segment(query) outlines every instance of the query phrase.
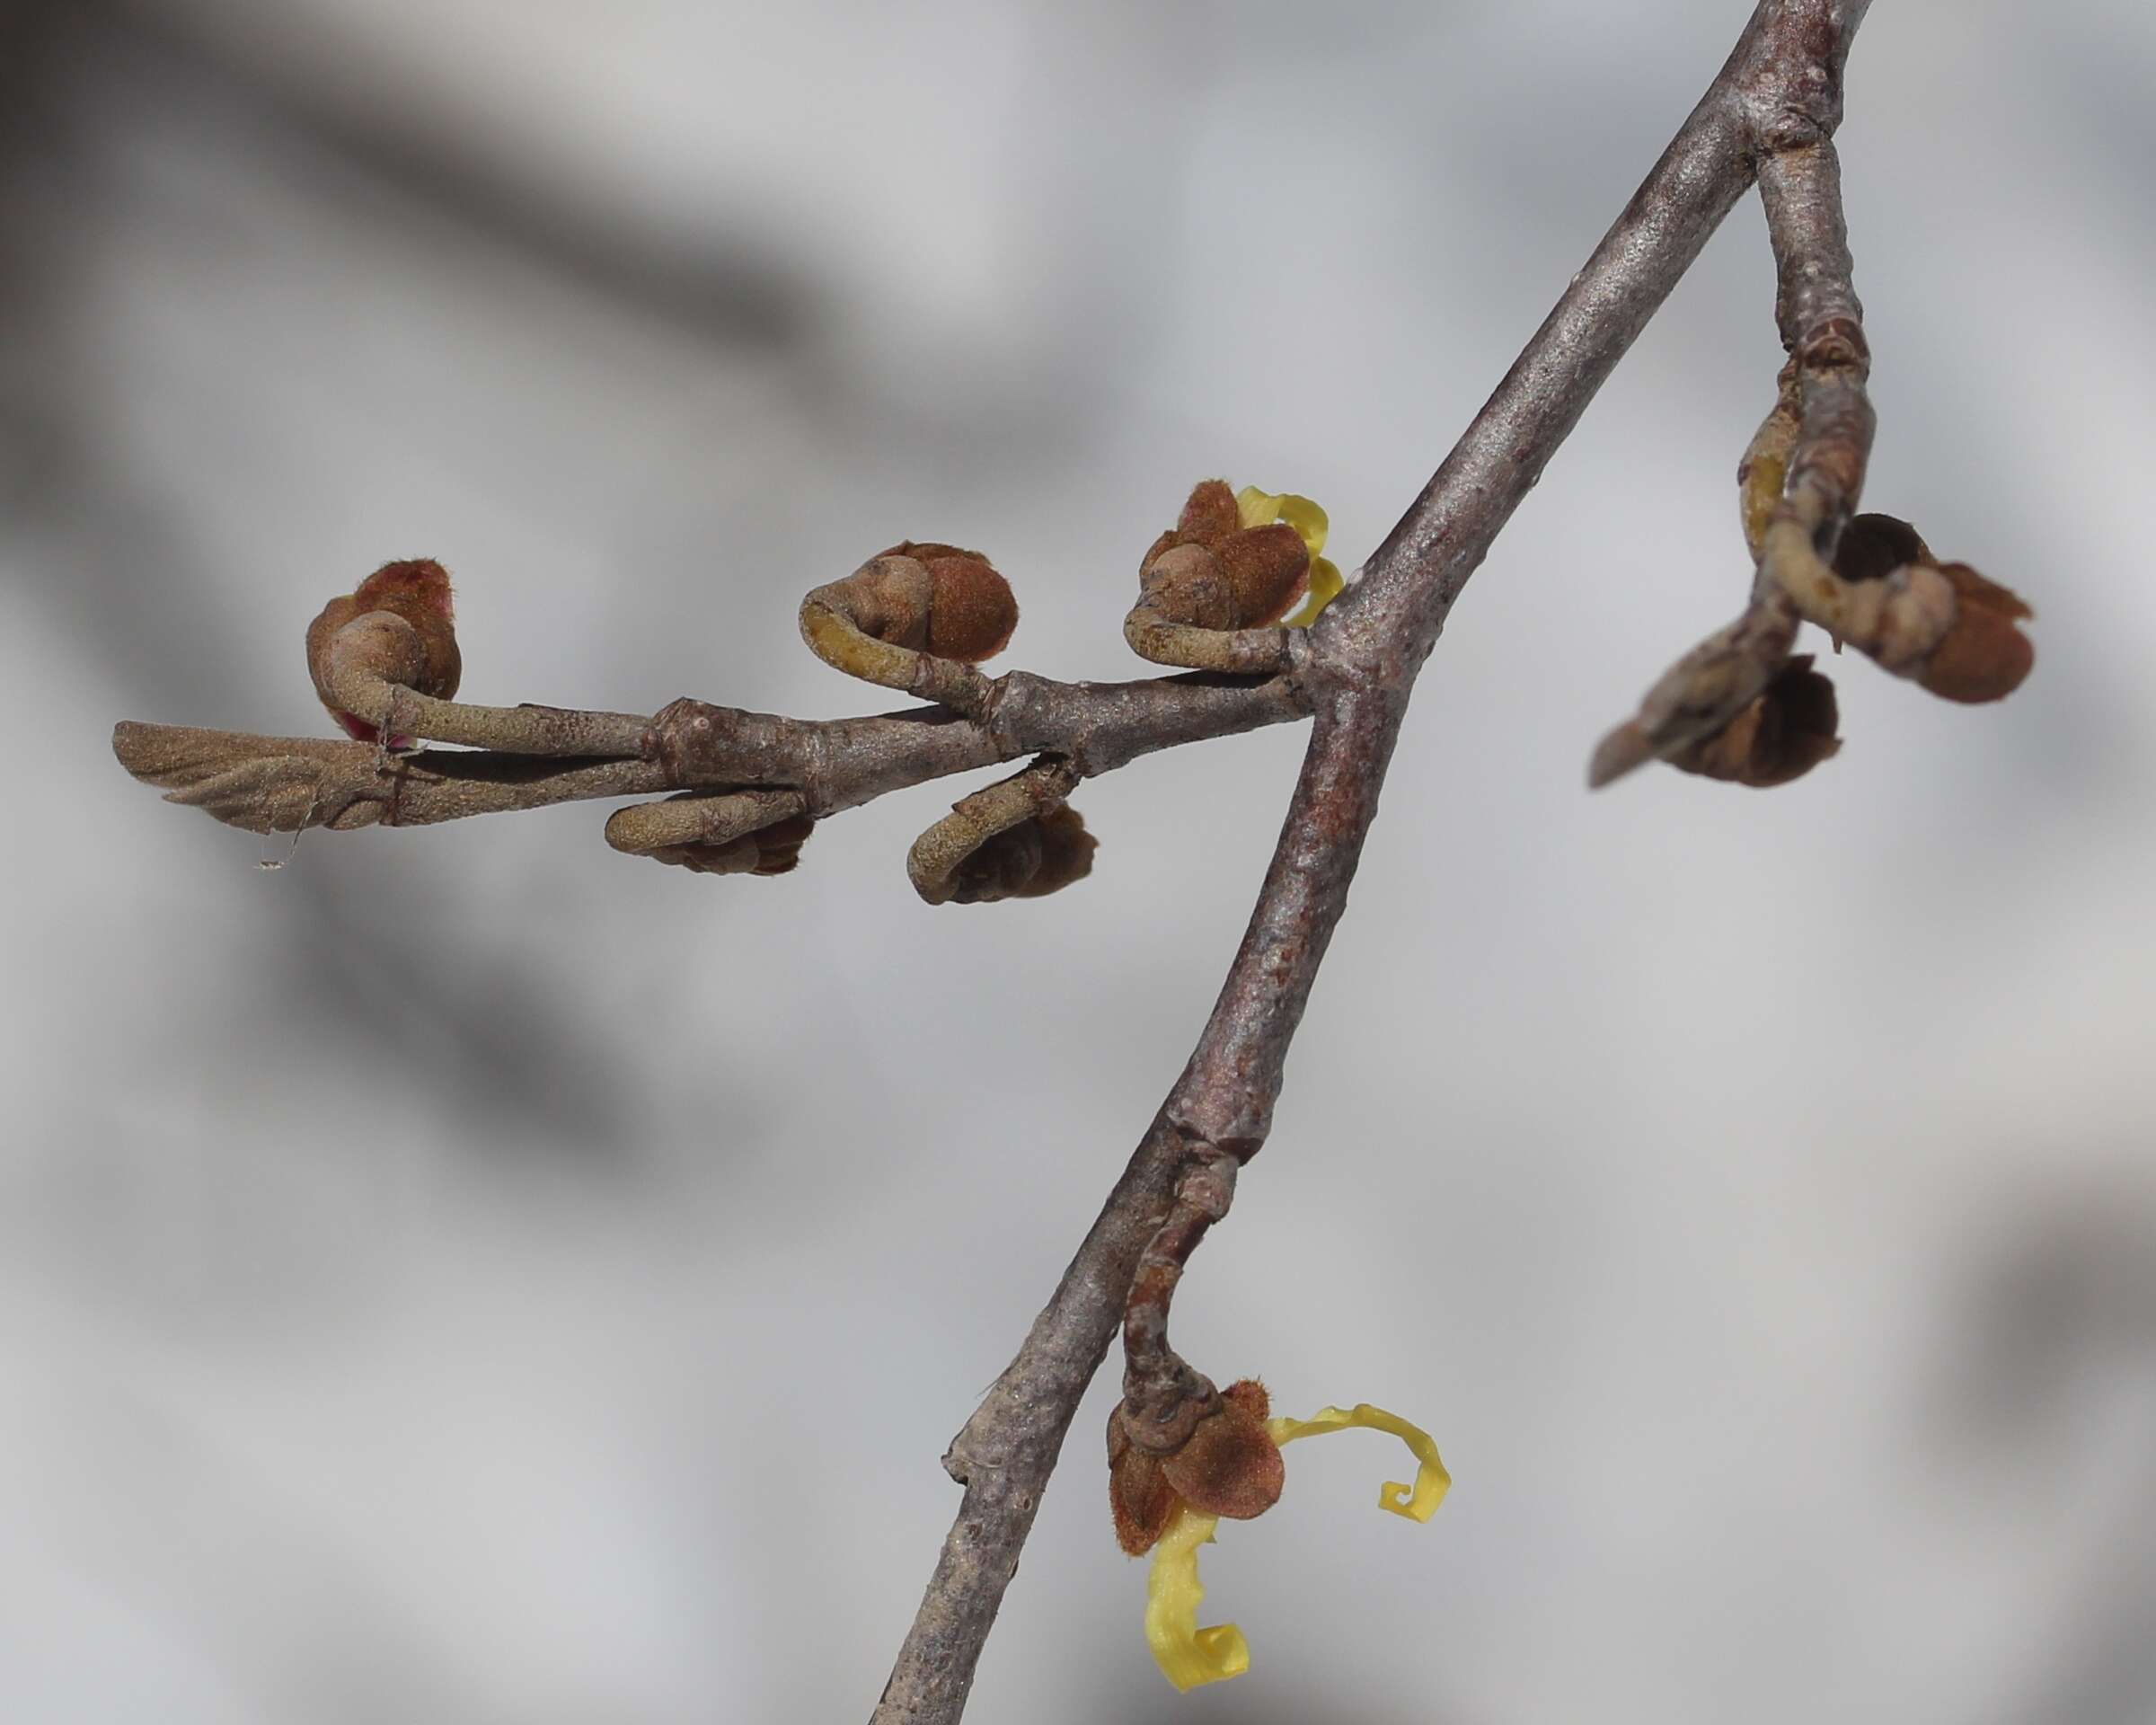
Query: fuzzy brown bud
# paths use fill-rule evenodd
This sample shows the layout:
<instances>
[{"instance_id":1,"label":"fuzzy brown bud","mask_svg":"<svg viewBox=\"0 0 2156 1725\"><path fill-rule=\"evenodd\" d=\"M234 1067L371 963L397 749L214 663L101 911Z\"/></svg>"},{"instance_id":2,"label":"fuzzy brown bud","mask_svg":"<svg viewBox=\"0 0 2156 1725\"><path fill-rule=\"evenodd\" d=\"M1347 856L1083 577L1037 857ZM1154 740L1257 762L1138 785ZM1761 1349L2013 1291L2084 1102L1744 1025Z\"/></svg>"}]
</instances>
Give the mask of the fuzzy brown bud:
<instances>
[{"instance_id":1,"label":"fuzzy brown bud","mask_svg":"<svg viewBox=\"0 0 2156 1725\"><path fill-rule=\"evenodd\" d=\"M338 706L329 694L327 676L331 643L346 624L368 613L384 612L406 624L417 637L417 661L382 667L384 677L436 699L453 699L461 680L461 657L455 636L452 588L446 570L432 558L389 562L367 578L351 594L332 599L310 624L305 634L309 671L323 705L349 734L361 741L376 741L376 725ZM408 747L411 738L391 738L391 747Z\"/></svg>"},{"instance_id":2,"label":"fuzzy brown bud","mask_svg":"<svg viewBox=\"0 0 2156 1725\"><path fill-rule=\"evenodd\" d=\"M802 846L814 831L815 818L806 815L796 815L723 843L695 843L659 847L649 853L658 861L701 873L773 876L791 871L798 865Z\"/></svg>"},{"instance_id":3,"label":"fuzzy brown bud","mask_svg":"<svg viewBox=\"0 0 2156 1725\"><path fill-rule=\"evenodd\" d=\"M994 902L1008 898L1036 898L1056 891L1090 874L1098 841L1086 831L1082 816L1065 804L995 834L973 851L958 868L952 901L964 904Z\"/></svg>"},{"instance_id":4,"label":"fuzzy brown bud","mask_svg":"<svg viewBox=\"0 0 2156 1725\"><path fill-rule=\"evenodd\" d=\"M1286 615L1309 587L1310 554L1299 535L1283 521L1244 529L1234 494L1223 480L1206 480L1192 490L1174 528L1154 542L1141 562L1141 588L1153 610L1166 621L1215 631L1263 627Z\"/></svg>"},{"instance_id":5,"label":"fuzzy brown bud","mask_svg":"<svg viewBox=\"0 0 2156 1725\"><path fill-rule=\"evenodd\" d=\"M1018 606L1008 581L980 553L941 544L905 542L871 561L871 567L895 559L911 562L924 571L924 584L903 578L906 594L919 597L910 609L892 612L891 620L900 625L902 633L885 633L856 614L855 624L868 633L945 659L976 664L999 654L1010 641L1018 620Z\"/></svg>"},{"instance_id":6,"label":"fuzzy brown bud","mask_svg":"<svg viewBox=\"0 0 2156 1725\"><path fill-rule=\"evenodd\" d=\"M1986 579L1964 563L1940 564L1939 571L1954 587L1957 603L1956 620L1946 636L1928 656L1920 680L1927 691L1958 703L1977 703L2001 699L2019 686L2033 667L2034 645L2016 625L2033 613L2013 592Z\"/></svg>"},{"instance_id":7,"label":"fuzzy brown bud","mask_svg":"<svg viewBox=\"0 0 2156 1725\"><path fill-rule=\"evenodd\" d=\"M1769 685L1718 734L1697 741L1669 757L1672 765L1714 779L1763 788L1789 783L1839 751L1837 701L1831 680L1814 669L1811 655L1796 655L1787 661Z\"/></svg>"}]
</instances>

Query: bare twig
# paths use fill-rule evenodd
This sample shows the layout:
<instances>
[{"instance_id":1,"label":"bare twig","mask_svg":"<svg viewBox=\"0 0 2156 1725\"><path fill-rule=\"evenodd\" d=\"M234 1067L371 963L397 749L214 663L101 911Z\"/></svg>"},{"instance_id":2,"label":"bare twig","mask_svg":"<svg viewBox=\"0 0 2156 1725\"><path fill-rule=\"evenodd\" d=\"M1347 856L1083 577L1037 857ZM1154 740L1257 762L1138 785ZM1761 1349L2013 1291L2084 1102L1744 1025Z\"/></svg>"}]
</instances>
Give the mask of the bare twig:
<instances>
[{"instance_id":1,"label":"bare twig","mask_svg":"<svg viewBox=\"0 0 2156 1725\"><path fill-rule=\"evenodd\" d=\"M655 793L670 788L665 769L655 761L625 758L565 762L532 756L428 750L387 759L374 743L267 736L125 721L114 727L113 748L121 764L138 780L165 791L167 801L201 809L225 824L256 833L295 832L315 827L341 831L376 825L420 826L479 815L536 809L567 801Z\"/></svg>"},{"instance_id":2,"label":"bare twig","mask_svg":"<svg viewBox=\"0 0 2156 1725\"><path fill-rule=\"evenodd\" d=\"M481 708L397 692L396 721L406 732L441 740L491 734L522 746L509 755L434 750L385 758L376 744L256 735L124 721L113 732L114 754L134 776L228 824L256 832L423 824L586 799L756 785L800 791L807 813L819 818L925 782L1039 753L1054 753L1091 778L1162 749L1302 719L1309 712L1308 694L1286 677L1255 684L1199 674L1121 683L1062 683L1017 671L995 680L987 723L967 721L941 706L836 721L800 720L683 699L649 719L542 707ZM579 753L603 742L622 756L566 765L543 756Z\"/></svg>"},{"instance_id":3,"label":"bare twig","mask_svg":"<svg viewBox=\"0 0 2156 1725\"><path fill-rule=\"evenodd\" d=\"M1868 0L1763 0L1730 58L1623 213L1443 465L1348 592L1314 624L1299 679L1312 690L1316 723L1278 846L1230 975L1188 1065L1017 1356L951 1446L944 1464L967 1487L959 1512L874 1717L879 1725L955 1721L1076 1405L1122 1317L1142 1254L1169 1218L1175 1183L1194 1161L1251 1157L1266 1138L1290 1041L1358 861L1413 682L1460 590L1596 391L1750 181L1761 116L1799 113L1829 132L1838 117L1841 66Z\"/></svg>"}]
</instances>

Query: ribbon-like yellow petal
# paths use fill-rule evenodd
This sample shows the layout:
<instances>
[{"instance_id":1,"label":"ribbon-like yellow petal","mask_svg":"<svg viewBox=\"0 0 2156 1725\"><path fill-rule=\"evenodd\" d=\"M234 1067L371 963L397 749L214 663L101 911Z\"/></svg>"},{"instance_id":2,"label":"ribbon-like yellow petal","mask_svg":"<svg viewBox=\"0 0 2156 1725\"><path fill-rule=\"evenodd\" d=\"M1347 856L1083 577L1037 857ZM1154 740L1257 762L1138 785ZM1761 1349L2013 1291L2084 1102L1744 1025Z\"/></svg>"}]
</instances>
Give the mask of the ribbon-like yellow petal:
<instances>
[{"instance_id":1,"label":"ribbon-like yellow petal","mask_svg":"<svg viewBox=\"0 0 2156 1725\"><path fill-rule=\"evenodd\" d=\"M1310 499L1295 494L1268 494L1254 487L1244 487L1236 498L1241 526L1247 528L1267 525L1276 520L1285 520L1295 530L1313 560L1323 550L1329 529L1329 519L1323 509Z\"/></svg>"},{"instance_id":2,"label":"ribbon-like yellow petal","mask_svg":"<svg viewBox=\"0 0 2156 1725\"><path fill-rule=\"evenodd\" d=\"M1369 1404L1358 1404L1349 1411L1328 1406L1305 1421L1280 1416L1268 1421L1268 1430L1276 1443L1283 1446L1303 1437L1356 1428L1382 1430L1401 1438L1419 1462L1413 1488L1398 1482L1386 1482L1380 1490L1379 1508L1418 1522L1427 1522L1438 1507L1450 1486L1450 1478L1433 1440L1426 1431L1396 1415Z\"/></svg>"},{"instance_id":3,"label":"ribbon-like yellow petal","mask_svg":"<svg viewBox=\"0 0 2156 1725\"><path fill-rule=\"evenodd\" d=\"M1180 1502L1154 1549L1149 1575L1144 1631L1157 1664L1179 1692L1243 1674L1250 1663L1248 1643L1236 1624L1198 1627L1196 1614L1205 1594L1197 1566L1198 1547L1213 1541L1217 1519ZM1379 1508L1418 1522L1427 1522L1445 1496L1451 1482L1433 1439L1422 1429L1370 1403L1349 1408L1326 1407L1305 1421L1280 1416L1267 1422L1275 1444L1284 1445L1303 1437L1362 1427L1400 1436L1418 1459L1419 1468L1413 1486L1388 1481L1380 1490Z\"/></svg>"},{"instance_id":4,"label":"ribbon-like yellow petal","mask_svg":"<svg viewBox=\"0 0 2156 1725\"><path fill-rule=\"evenodd\" d=\"M1308 628L1333 599L1344 589L1344 579L1337 566L1330 560L1313 556L1311 566L1308 589L1304 602L1295 612L1283 620L1282 626L1289 628Z\"/></svg>"},{"instance_id":5,"label":"ribbon-like yellow petal","mask_svg":"<svg viewBox=\"0 0 2156 1725\"><path fill-rule=\"evenodd\" d=\"M1180 1692L1243 1674L1249 1667L1249 1645L1233 1623L1199 1628L1196 1614L1206 1592L1198 1577L1197 1547L1213 1540L1217 1519L1180 1503L1153 1551L1144 1623L1146 1636L1159 1668Z\"/></svg>"}]
</instances>

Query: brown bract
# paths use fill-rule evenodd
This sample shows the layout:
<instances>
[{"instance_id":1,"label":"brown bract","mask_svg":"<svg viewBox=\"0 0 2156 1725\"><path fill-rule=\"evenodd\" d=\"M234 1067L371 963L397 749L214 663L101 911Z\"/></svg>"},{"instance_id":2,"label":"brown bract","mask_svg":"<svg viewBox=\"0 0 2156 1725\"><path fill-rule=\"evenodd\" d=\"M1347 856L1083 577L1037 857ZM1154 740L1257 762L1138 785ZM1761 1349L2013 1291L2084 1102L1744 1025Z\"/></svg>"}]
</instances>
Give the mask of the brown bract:
<instances>
[{"instance_id":1,"label":"brown bract","mask_svg":"<svg viewBox=\"0 0 2156 1725\"><path fill-rule=\"evenodd\" d=\"M2034 615L2025 602L2009 589L1983 577L1965 563L1939 564L1939 571L1953 587L1957 603L1954 625L1928 658L1920 681L1928 691L1957 703L1977 703L1999 700L2017 688L2033 668L2034 645L2016 624Z\"/></svg>"},{"instance_id":2,"label":"brown bract","mask_svg":"<svg viewBox=\"0 0 2156 1725\"><path fill-rule=\"evenodd\" d=\"M419 638L420 656L416 668L402 663L380 668L383 676L435 699L453 698L461 681L461 657L455 635L452 591L448 572L432 558L388 562L360 583L352 594L333 598L310 624L305 635L309 672L324 706L349 735L361 741L376 741L376 725L338 706L329 694L326 672L330 643L346 624L368 613L385 612L408 624ZM409 747L411 738L392 738L391 747Z\"/></svg>"},{"instance_id":3,"label":"brown bract","mask_svg":"<svg viewBox=\"0 0 2156 1725\"><path fill-rule=\"evenodd\" d=\"M1260 1381L1246 1378L1226 1387L1178 1448L1157 1454L1131 1440L1121 1403L1111 1412L1108 1433L1110 1508L1119 1544L1131 1556L1142 1555L1155 1544L1181 1502L1208 1515L1247 1520L1262 1514L1277 1501L1285 1482L1284 1460L1266 1425L1270 1401Z\"/></svg>"}]
</instances>

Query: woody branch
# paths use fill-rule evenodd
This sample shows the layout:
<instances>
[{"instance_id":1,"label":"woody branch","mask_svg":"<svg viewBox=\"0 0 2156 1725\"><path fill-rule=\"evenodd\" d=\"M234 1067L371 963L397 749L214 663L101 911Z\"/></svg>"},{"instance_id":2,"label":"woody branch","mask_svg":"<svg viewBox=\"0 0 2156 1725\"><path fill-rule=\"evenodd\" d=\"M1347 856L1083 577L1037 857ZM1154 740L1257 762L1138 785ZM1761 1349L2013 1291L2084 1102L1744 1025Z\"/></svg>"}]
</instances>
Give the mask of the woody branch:
<instances>
[{"instance_id":1,"label":"woody branch","mask_svg":"<svg viewBox=\"0 0 2156 1725\"><path fill-rule=\"evenodd\" d=\"M1596 392L1748 185L1771 128L1798 114L1825 137L1840 120L1842 64L1869 0L1763 0L1718 77L1498 388L1346 596L1312 626L1302 680L1313 697L1314 725L1301 774L1252 917L1195 1052L1018 1354L950 1447L944 1466L966 1488L960 1508L874 1717L874 1725L948 1725L961 1715L979 1656L1080 1398L1121 1322L1143 1421L1175 1427L1213 1388L1201 1374L1168 1365L1167 1298L1209 1219L1183 1183L1195 1170L1247 1162L1265 1143L1290 1043L1358 862L1414 681L1461 589Z\"/></svg>"}]
</instances>

